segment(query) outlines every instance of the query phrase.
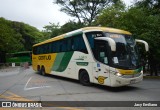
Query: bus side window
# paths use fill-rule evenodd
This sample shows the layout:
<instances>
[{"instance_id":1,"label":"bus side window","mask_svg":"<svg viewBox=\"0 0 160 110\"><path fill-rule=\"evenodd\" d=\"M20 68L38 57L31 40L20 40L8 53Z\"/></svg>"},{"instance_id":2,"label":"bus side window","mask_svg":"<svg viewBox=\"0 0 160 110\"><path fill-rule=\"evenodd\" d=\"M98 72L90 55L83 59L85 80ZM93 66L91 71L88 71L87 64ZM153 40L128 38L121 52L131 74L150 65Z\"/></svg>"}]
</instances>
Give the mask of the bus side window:
<instances>
[{"instance_id":1,"label":"bus side window","mask_svg":"<svg viewBox=\"0 0 160 110\"><path fill-rule=\"evenodd\" d=\"M78 42L78 37L72 37L74 38L73 41L73 50L77 51L78 49L78 44L79 40Z\"/></svg>"},{"instance_id":2,"label":"bus side window","mask_svg":"<svg viewBox=\"0 0 160 110\"><path fill-rule=\"evenodd\" d=\"M68 39L66 40L67 42L67 51L72 51L72 39Z\"/></svg>"},{"instance_id":3,"label":"bus side window","mask_svg":"<svg viewBox=\"0 0 160 110\"><path fill-rule=\"evenodd\" d=\"M48 45L48 50L49 48L48 53L52 53L52 46L50 42Z\"/></svg>"},{"instance_id":4,"label":"bus side window","mask_svg":"<svg viewBox=\"0 0 160 110\"><path fill-rule=\"evenodd\" d=\"M71 50L74 51L74 39L72 37L71 42Z\"/></svg>"},{"instance_id":5,"label":"bus side window","mask_svg":"<svg viewBox=\"0 0 160 110\"><path fill-rule=\"evenodd\" d=\"M65 40L60 41L62 42L61 45L61 52L63 52L67 51L67 41Z\"/></svg>"},{"instance_id":6,"label":"bus side window","mask_svg":"<svg viewBox=\"0 0 160 110\"><path fill-rule=\"evenodd\" d=\"M93 39L92 35L88 35L88 37L87 37L90 45L93 50L94 47L94 37Z\"/></svg>"},{"instance_id":7,"label":"bus side window","mask_svg":"<svg viewBox=\"0 0 160 110\"><path fill-rule=\"evenodd\" d=\"M34 55L38 54L37 49L37 47L33 47L33 54L36 54Z\"/></svg>"},{"instance_id":8,"label":"bus side window","mask_svg":"<svg viewBox=\"0 0 160 110\"><path fill-rule=\"evenodd\" d=\"M58 49L57 48L57 42L52 42L52 53L56 53Z\"/></svg>"},{"instance_id":9,"label":"bus side window","mask_svg":"<svg viewBox=\"0 0 160 110\"><path fill-rule=\"evenodd\" d=\"M47 52L47 44L44 44L43 47L43 52L41 53L46 54Z\"/></svg>"},{"instance_id":10,"label":"bus side window","mask_svg":"<svg viewBox=\"0 0 160 110\"><path fill-rule=\"evenodd\" d=\"M48 44L44 44L42 50L42 54L47 54L49 50L48 49Z\"/></svg>"},{"instance_id":11,"label":"bus side window","mask_svg":"<svg viewBox=\"0 0 160 110\"><path fill-rule=\"evenodd\" d=\"M59 41L57 41L56 46L57 51L55 52L57 53L61 51L61 42Z\"/></svg>"},{"instance_id":12,"label":"bus side window","mask_svg":"<svg viewBox=\"0 0 160 110\"><path fill-rule=\"evenodd\" d=\"M52 51L50 52L55 53L61 52L62 48L62 44L61 46L62 42L60 41L56 41L54 42L51 43L51 49Z\"/></svg>"},{"instance_id":13,"label":"bus side window","mask_svg":"<svg viewBox=\"0 0 160 110\"><path fill-rule=\"evenodd\" d=\"M42 49L43 45L40 46L38 46L38 54L42 54L43 52L43 47Z\"/></svg>"},{"instance_id":14,"label":"bus side window","mask_svg":"<svg viewBox=\"0 0 160 110\"><path fill-rule=\"evenodd\" d=\"M72 46L71 46L73 51L79 51L84 53L88 53L86 46L83 39L82 34L74 36L73 36L71 40L71 42Z\"/></svg>"},{"instance_id":15,"label":"bus side window","mask_svg":"<svg viewBox=\"0 0 160 110\"><path fill-rule=\"evenodd\" d=\"M84 53L88 53L85 43L83 39L83 37L79 37L78 41L80 41L78 43L78 47L79 51L83 52Z\"/></svg>"}]
</instances>

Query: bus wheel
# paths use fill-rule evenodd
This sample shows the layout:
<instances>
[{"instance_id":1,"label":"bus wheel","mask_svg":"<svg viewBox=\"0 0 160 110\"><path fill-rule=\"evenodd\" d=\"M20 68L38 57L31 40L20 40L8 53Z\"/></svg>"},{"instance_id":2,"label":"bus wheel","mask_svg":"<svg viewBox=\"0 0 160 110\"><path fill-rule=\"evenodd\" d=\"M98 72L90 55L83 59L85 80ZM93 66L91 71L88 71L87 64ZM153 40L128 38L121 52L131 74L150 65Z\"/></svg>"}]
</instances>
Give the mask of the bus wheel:
<instances>
[{"instance_id":1,"label":"bus wheel","mask_svg":"<svg viewBox=\"0 0 160 110\"><path fill-rule=\"evenodd\" d=\"M38 74L41 74L40 66L38 64L37 69Z\"/></svg>"},{"instance_id":2,"label":"bus wheel","mask_svg":"<svg viewBox=\"0 0 160 110\"><path fill-rule=\"evenodd\" d=\"M46 75L45 70L46 69L42 66L41 71L41 73L44 77Z\"/></svg>"},{"instance_id":3,"label":"bus wheel","mask_svg":"<svg viewBox=\"0 0 160 110\"><path fill-rule=\"evenodd\" d=\"M79 79L81 84L85 86L89 86L90 85L90 81L89 76L87 72L87 71L84 70L80 72Z\"/></svg>"}]
</instances>

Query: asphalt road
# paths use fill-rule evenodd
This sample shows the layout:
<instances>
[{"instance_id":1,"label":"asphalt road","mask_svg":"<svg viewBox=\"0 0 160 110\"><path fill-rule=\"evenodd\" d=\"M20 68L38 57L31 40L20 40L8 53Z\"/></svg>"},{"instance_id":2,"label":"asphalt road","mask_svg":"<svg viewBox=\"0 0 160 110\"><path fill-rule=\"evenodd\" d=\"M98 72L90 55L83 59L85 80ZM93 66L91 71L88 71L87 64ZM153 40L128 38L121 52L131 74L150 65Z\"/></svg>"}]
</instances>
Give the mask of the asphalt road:
<instances>
[{"instance_id":1,"label":"asphalt road","mask_svg":"<svg viewBox=\"0 0 160 110\"><path fill-rule=\"evenodd\" d=\"M98 106L96 105L97 101L101 101L103 103L102 101L112 101L113 105L118 103L122 104L127 103L130 101L143 101L139 103L141 103L144 101L160 101L160 79L150 78L145 79L140 83L128 86L116 88L114 88L93 84L90 86L82 86L78 81L60 77L54 76L52 75L42 76L33 71L31 67L29 69L25 69L18 67L13 69L11 68L3 70L0 71L0 101L74 101L69 103L75 103L75 101L92 101L87 103L91 104L94 100L95 101L93 106ZM117 109L122 110L126 109L135 110L141 109L146 110L159 110L159 107L82 107L84 106L78 107L71 107L57 106L59 107L32 108L24 108L22 109L36 109L40 110L44 109L57 110L106 110L115 110ZM9 110L12 108L0 108L0 110ZM21 108L15 109L17 110L21 110L22 108ZM126 101L122 103L121 103L122 101ZM119 102L114 102L117 101Z\"/></svg>"}]
</instances>

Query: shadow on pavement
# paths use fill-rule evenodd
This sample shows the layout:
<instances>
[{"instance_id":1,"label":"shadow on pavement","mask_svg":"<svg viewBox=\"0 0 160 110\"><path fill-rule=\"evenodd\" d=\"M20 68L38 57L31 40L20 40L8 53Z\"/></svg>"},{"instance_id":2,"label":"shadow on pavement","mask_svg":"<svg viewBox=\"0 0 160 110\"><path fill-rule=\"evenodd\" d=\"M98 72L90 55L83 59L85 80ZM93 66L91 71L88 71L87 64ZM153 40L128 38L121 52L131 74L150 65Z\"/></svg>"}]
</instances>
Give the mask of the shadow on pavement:
<instances>
[{"instance_id":1,"label":"shadow on pavement","mask_svg":"<svg viewBox=\"0 0 160 110\"><path fill-rule=\"evenodd\" d=\"M132 91L140 89L140 88L132 86L133 85L118 87L112 87L106 86L95 84L92 83L89 87L97 88L103 90L113 92L121 92L128 91ZM53 78L59 80L70 82L72 83L72 82L76 84L78 84L82 86L84 86L80 84L79 80L72 79L59 76L51 75L48 74L44 77L48 77Z\"/></svg>"}]
</instances>

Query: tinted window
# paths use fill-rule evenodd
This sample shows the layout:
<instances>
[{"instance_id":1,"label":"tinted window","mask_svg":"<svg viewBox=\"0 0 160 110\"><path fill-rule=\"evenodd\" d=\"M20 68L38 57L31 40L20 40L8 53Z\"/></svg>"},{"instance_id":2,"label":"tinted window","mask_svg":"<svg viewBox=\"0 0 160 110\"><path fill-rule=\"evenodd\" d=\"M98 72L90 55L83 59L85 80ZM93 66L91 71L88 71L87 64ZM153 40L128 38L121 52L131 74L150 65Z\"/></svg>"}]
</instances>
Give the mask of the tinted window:
<instances>
[{"instance_id":1,"label":"tinted window","mask_svg":"<svg viewBox=\"0 0 160 110\"><path fill-rule=\"evenodd\" d=\"M40 54L55 53L61 52L74 51L80 51L84 53L88 53L87 50L86 46L83 39L82 34L80 35L74 36L61 40L56 41L49 43L45 44L35 47L33 47L33 53L36 54Z\"/></svg>"},{"instance_id":2,"label":"tinted window","mask_svg":"<svg viewBox=\"0 0 160 110\"><path fill-rule=\"evenodd\" d=\"M104 34L101 32L88 32L90 33L86 33L87 38L91 48L94 56L96 60L105 64L108 64L109 60L109 55L108 57L109 52L108 51L108 46L109 48L108 42L101 40L96 40L93 38L100 37L104 37Z\"/></svg>"},{"instance_id":3,"label":"tinted window","mask_svg":"<svg viewBox=\"0 0 160 110\"><path fill-rule=\"evenodd\" d=\"M106 36L102 33L104 32L100 32L96 31L97 32L90 32L86 33L87 38L89 42L91 48L94 48L94 38L98 37L102 37Z\"/></svg>"},{"instance_id":4,"label":"tinted window","mask_svg":"<svg viewBox=\"0 0 160 110\"><path fill-rule=\"evenodd\" d=\"M68 51L67 48L67 40L65 39L66 40L62 40L61 43L61 51L63 52Z\"/></svg>"},{"instance_id":5,"label":"tinted window","mask_svg":"<svg viewBox=\"0 0 160 110\"><path fill-rule=\"evenodd\" d=\"M80 51L84 53L88 53L85 43L83 39L82 35L78 35L78 36L73 37L73 42L72 49L75 51Z\"/></svg>"}]
</instances>

